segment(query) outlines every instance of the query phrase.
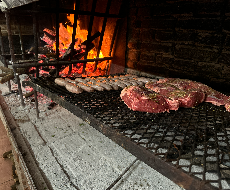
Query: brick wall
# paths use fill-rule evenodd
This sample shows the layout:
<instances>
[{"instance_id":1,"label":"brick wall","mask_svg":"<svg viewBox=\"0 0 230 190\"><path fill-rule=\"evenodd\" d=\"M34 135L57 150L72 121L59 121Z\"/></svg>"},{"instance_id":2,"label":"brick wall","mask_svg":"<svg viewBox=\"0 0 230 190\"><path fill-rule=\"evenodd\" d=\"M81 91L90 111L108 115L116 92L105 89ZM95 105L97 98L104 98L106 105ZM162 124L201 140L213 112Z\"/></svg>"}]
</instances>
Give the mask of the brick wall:
<instances>
[{"instance_id":1,"label":"brick wall","mask_svg":"<svg viewBox=\"0 0 230 190\"><path fill-rule=\"evenodd\" d=\"M224 0L189 0L185 1L179 0L154 0L130 0L128 27L128 42L126 67L140 71L166 77L177 77L186 78L202 82L217 88L227 91L226 87L230 87L230 5L228 1Z\"/></svg>"}]
</instances>

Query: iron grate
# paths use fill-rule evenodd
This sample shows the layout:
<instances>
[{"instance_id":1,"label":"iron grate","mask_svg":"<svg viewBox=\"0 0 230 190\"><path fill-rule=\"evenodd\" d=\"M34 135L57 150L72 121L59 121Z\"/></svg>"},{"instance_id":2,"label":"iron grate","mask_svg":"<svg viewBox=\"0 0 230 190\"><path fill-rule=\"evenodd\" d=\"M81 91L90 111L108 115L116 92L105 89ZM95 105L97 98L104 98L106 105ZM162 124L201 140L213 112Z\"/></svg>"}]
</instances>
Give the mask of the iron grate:
<instances>
[{"instance_id":1,"label":"iron grate","mask_svg":"<svg viewBox=\"0 0 230 190\"><path fill-rule=\"evenodd\" d=\"M108 91L88 93L84 92L78 95L70 93L63 87L54 84L53 80L47 78L45 79L39 78L32 81L40 86L61 97L65 100L78 107L87 113L95 117L96 119L110 127L129 139L131 141L151 152L166 162L171 163L176 169L182 169L184 173L209 183L214 187L221 189L229 189L230 179L230 113L225 111L223 106L218 107L208 103L203 103L194 108L181 108L177 111L170 111L170 113L161 113L157 114L137 112L129 109L120 98L120 91Z\"/></svg>"}]
</instances>

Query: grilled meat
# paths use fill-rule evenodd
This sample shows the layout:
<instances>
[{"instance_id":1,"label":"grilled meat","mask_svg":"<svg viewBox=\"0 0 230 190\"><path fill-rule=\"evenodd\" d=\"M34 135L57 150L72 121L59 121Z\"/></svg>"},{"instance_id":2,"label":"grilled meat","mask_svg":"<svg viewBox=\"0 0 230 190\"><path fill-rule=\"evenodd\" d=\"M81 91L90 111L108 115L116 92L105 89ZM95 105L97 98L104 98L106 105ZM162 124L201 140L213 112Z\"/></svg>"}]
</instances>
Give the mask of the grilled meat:
<instances>
[{"instance_id":1,"label":"grilled meat","mask_svg":"<svg viewBox=\"0 0 230 190\"><path fill-rule=\"evenodd\" d=\"M160 95L157 93L149 90L143 87L135 86L131 86L123 89L120 95L121 98L129 108L135 111L147 112L152 113L159 113L167 111L169 111L169 106L167 102L162 95Z\"/></svg>"}]
</instances>

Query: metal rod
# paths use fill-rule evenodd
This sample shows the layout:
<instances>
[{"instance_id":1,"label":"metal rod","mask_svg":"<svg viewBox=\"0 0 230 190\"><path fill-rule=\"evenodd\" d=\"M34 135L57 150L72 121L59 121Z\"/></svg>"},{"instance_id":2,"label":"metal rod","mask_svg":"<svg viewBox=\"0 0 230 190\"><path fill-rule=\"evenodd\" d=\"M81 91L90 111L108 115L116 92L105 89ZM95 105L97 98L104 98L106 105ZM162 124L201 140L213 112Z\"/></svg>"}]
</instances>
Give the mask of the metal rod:
<instances>
[{"instance_id":1,"label":"metal rod","mask_svg":"<svg viewBox=\"0 0 230 190\"><path fill-rule=\"evenodd\" d=\"M20 96L21 104L24 108L25 106L24 99L23 98L22 89L20 81L19 74L17 73L16 72L16 69L14 69L14 73L16 73L15 75L18 85L19 94Z\"/></svg>"},{"instance_id":2,"label":"metal rod","mask_svg":"<svg viewBox=\"0 0 230 190\"><path fill-rule=\"evenodd\" d=\"M5 14L6 19L6 23L8 35L9 45L11 57L12 66L14 65L15 61L14 49L13 44L12 36L11 31L10 16L8 11L6 11ZM25 106L22 92L20 80L19 76L16 72L16 68L13 68L14 72L14 75L17 81L18 88L21 101L21 105L24 107Z\"/></svg>"},{"instance_id":3,"label":"metal rod","mask_svg":"<svg viewBox=\"0 0 230 190\"><path fill-rule=\"evenodd\" d=\"M8 68L8 65L6 61L6 57L2 55L5 54L5 50L4 49L2 36L1 27L0 28L0 39L1 53L2 60L5 67ZM10 80L6 83L8 83L9 92L11 92L11 84Z\"/></svg>"},{"instance_id":4,"label":"metal rod","mask_svg":"<svg viewBox=\"0 0 230 190\"><path fill-rule=\"evenodd\" d=\"M72 60L74 51L75 42L76 30L77 26L78 14L76 13L75 12L74 17L73 29L72 38L71 49L70 60ZM79 0L77 6L76 5L76 0L74 1L75 5L75 11L76 9L79 10L79 6L80 2ZM70 64L69 67L69 74L71 73L72 69L72 64Z\"/></svg>"},{"instance_id":5,"label":"metal rod","mask_svg":"<svg viewBox=\"0 0 230 190\"><path fill-rule=\"evenodd\" d=\"M59 53L60 55L59 50L59 11L57 11L56 14L56 57L57 65L58 65L59 61ZM57 66L56 67L56 77L60 76L59 75L59 66ZM59 0L57 0L56 3L56 9L59 9Z\"/></svg>"},{"instance_id":6,"label":"metal rod","mask_svg":"<svg viewBox=\"0 0 230 190\"><path fill-rule=\"evenodd\" d=\"M92 28L94 19L94 15L93 13L90 17L90 19L88 29L87 41L86 48L86 53L84 57L84 59L87 59L89 48L89 46L90 40L89 40L91 37ZM96 6L97 4L97 0L93 0L91 12L94 13L95 13ZM86 62L83 66L82 74L83 73L85 72L86 64L87 64Z\"/></svg>"},{"instance_id":7,"label":"metal rod","mask_svg":"<svg viewBox=\"0 0 230 190\"><path fill-rule=\"evenodd\" d=\"M23 54L13 54L16 56L31 55L32 54L26 53ZM0 56L8 57L6 56L10 57L12 55L10 54L5 54L5 53Z\"/></svg>"},{"instance_id":8,"label":"metal rod","mask_svg":"<svg viewBox=\"0 0 230 190\"><path fill-rule=\"evenodd\" d=\"M7 65L5 56L2 56L6 53L5 52L3 44L3 40L2 36L1 27L0 28L0 42L1 50L1 54L3 61L4 66L7 67L9 66Z\"/></svg>"},{"instance_id":9,"label":"metal rod","mask_svg":"<svg viewBox=\"0 0 230 190\"><path fill-rule=\"evenodd\" d=\"M23 42L21 30L21 25L18 20L19 26L18 24L18 29L20 41L22 55L22 59L25 60L25 52Z\"/></svg>"},{"instance_id":10,"label":"metal rod","mask_svg":"<svg viewBox=\"0 0 230 190\"><path fill-rule=\"evenodd\" d=\"M105 30L107 21L107 17L104 17L102 28L100 36L99 47L98 45L97 55L97 59L99 56L103 40ZM111 4L111 0L108 0L106 10L106 14L108 14L110 9ZM96 60L95 64L93 73L94 72L95 72L97 68L98 62Z\"/></svg>"},{"instance_id":11,"label":"metal rod","mask_svg":"<svg viewBox=\"0 0 230 190\"><path fill-rule=\"evenodd\" d=\"M30 63L30 62L15 64L11 65L15 68L24 68L28 67L47 66L64 65L66 65L78 63L83 63L99 61L112 60L112 57L106 57L102 58L88 59L81 60L77 60L65 61L58 61L60 62L52 61L51 63L51 61L47 63Z\"/></svg>"},{"instance_id":12,"label":"metal rod","mask_svg":"<svg viewBox=\"0 0 230 190\"><path fill-rule=\"evenodd\" d=\"M34 39L34 43L35 57L36 61L38 58L38 35L37 33L38 29L37 16L34 12L33 17L33 27ZM36 67L36 77L39 77L39 67ZM33 9L37 8L36 7L36 3L33 4Z\"/></svg>"},{"instance_id":13,"label":"metal rod","mask_svg":"<svg viewBox=\"0 0 230 190\"><path fill-rule=\"evenodd\" d=\"M120 26L121 20L122 19L118 19L116 22L116 25L114 29L113 36L111 42L109 54L109 56L111 56L114 45L116 45L115 42L116 36Z\"/></svg>"},{"instance_id":14,"label":"metal rod","mask_svg":"<svg viewBox=\"0 0 230 190\"><path fill-rule=\"evenodd\" d=\"M102 29L101 32L99 44L97 53L97 57L99 57L100 52L103 40L105 30L107 21L107 17L105 17L103 21ZM108 14L110 9L111 3L112 0L108 0L107 6L106 9L106 14Z\"/></svg>"},{"instance_id":15,"label":"metal rod","mask_svg":"<svg viewBox=\"0 0 230 190\"><path fill-rule=\"evenodd\" d=\"M39 10L39 8L36 10L12 10L12 14L17 15L21 15L21 14L25 15L27 12L27 14L36 13L55 13L57 12L67 14L71 14L78 13L80 15L89 15L89 16L93 15L99 17L117 18L123 18L119 15L115 14L108 14L97 12L92 13L91 11L86 11L78 10L80 11L69 9L63 9L61 8L57 9L53 8L41 7Z\"/></svg>"},{"instance_id":16,"label":"metal rod","mask_svg":"<svg viewBox=\"0 0 230 190\"><path fill-rule=\"evenodd\" d=\"M11 30L10 17L9 11L7 11L5 12L6 22L7 30L8 34L9 46L10 50L11 60L14 64L15 61L15 59L14 50L13 43Z\"/></svg>"},{"instance_id":17,"label":"metal rod","mask_svg":"<svg viewBox=\"0 0 230 190\"><path fill-rule=\"evenodd\" d=\"M121 19L118 19L116 22L115 28L114 29L113 36L111 42L109 54L110 57L112 54L112 50L114 55L113 47L116 47L116 39L115 41L117 34L117 33L119 29L121 23ZM109 75L110 68L111 66L111 62L110 64L108 59L107 63L106 74Z\"/></svg>"},{"instance_id":18,"label":"metal rod","mask_svg":"<svg viewBox=\"0 0 230 190\"><path fill-rule=\"evenodd\" d=\"M35 101L36 113L38 119L39 117L38 103L37 92L34 88L34 95Z\"/></svg>"}]
</instances>

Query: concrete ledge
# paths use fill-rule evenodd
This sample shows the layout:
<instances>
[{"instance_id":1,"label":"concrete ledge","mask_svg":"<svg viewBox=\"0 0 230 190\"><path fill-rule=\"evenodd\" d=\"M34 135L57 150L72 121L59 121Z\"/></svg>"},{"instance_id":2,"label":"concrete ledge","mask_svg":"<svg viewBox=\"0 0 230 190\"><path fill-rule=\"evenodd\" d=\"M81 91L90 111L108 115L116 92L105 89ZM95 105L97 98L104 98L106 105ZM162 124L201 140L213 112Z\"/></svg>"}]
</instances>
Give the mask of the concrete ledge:
<instances>
[{"instance_id":1,"label":"concrete ledge","mask_svg":"<svg viewBox=\"0 0 230 190\"><path fill-rule=\"evenodd\" d=\"M48 182L44 179L42 174L35 161L30 150L17 125L2 95L0 93L0 119L1 119L3 123L10 141L12 145L12 151L14 158L15 165L17 172L20 184L21 189L30 190L37 190L52 189Z\"/></svg>"}]
</instances>

